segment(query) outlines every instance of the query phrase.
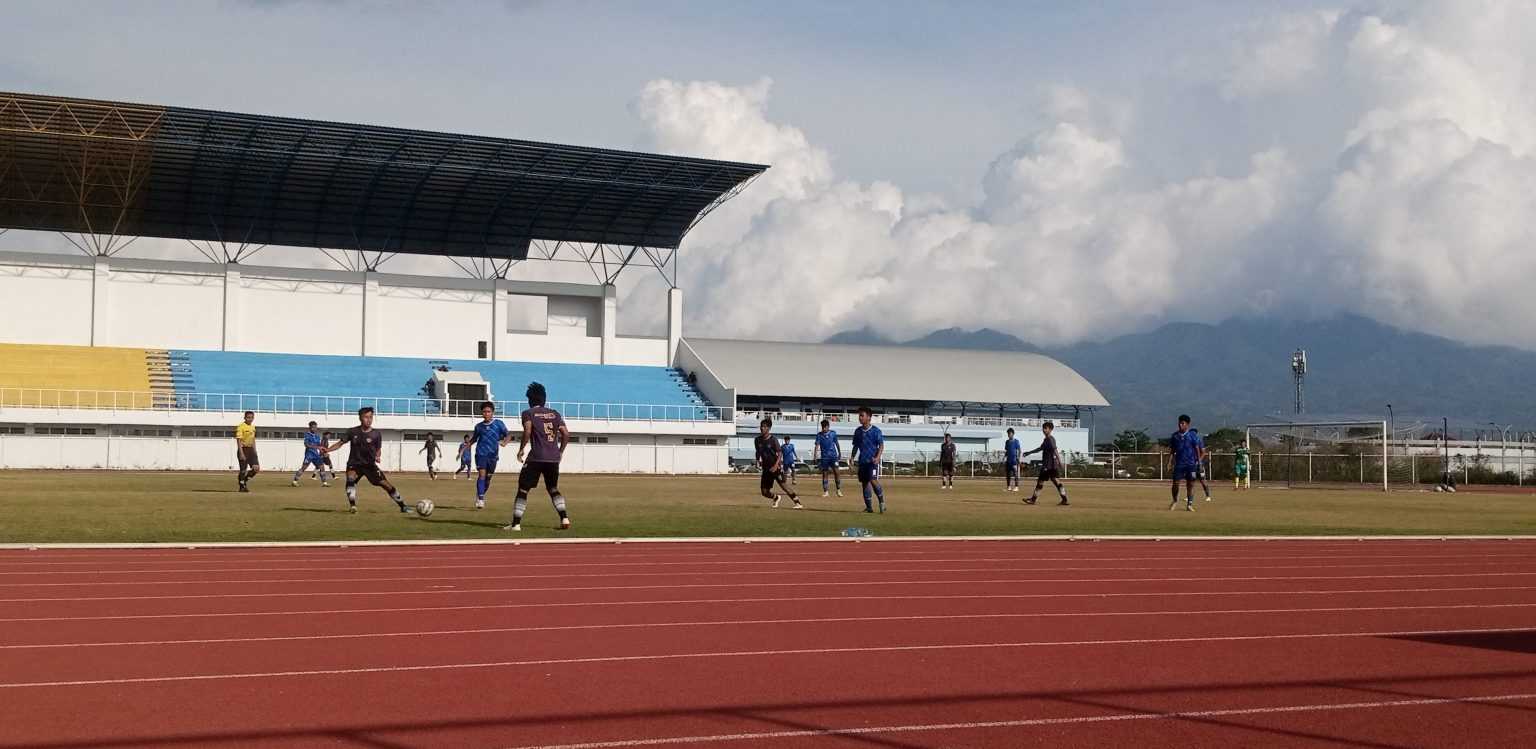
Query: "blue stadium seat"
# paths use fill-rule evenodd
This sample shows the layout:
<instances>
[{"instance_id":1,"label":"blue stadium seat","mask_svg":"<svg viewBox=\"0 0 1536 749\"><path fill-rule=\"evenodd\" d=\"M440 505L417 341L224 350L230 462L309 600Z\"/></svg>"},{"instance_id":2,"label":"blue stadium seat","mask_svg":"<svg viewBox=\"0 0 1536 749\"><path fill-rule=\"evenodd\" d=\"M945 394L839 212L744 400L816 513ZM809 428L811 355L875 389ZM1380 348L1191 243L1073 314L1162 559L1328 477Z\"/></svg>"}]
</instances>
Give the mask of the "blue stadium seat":
<instances>
[{"instance_id":1,"label":"blue stadium seat","mask_svg":"<svg viewBox=\"0 0 1536 749\"><path fill-rule=\"evenodd\" d=\"M552 404L569 418L691 420L711 418L707 402L679 371L661 367L335 356L177 350L170 353L177 374L175 382L177 406L184 408L278 412L347 412L369 404L383 414L437 414L437 402L423 399L423 387L437 366L446 365L452 370L478 372L508 409L521 408L525 386L533 380L545 384Z\"/></svg>"}]
</instances>

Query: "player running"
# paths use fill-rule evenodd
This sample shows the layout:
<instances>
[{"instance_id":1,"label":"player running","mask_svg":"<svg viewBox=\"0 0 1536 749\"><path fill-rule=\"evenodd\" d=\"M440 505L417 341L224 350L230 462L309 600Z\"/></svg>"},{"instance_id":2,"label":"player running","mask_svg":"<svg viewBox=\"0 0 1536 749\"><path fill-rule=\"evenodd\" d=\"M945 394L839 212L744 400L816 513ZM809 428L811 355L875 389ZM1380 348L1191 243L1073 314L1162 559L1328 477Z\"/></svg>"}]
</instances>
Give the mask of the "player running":
<instances>
[{"instance_id":1,"label":"player running","mask_svg":"<svg viewBox=\"0 0 1536 749\"><path fill-rule=\"evenodd\" d=\"M785 477L791 485L797 485L797 471L796 464L798 459L796 447L792 444L790 435L786 435L783 440L781 448L782 452L783 472Z\"/></svg>"},{"instance_id":2,"label":"player running","mask_svg":"<svg viewBox=\"0 0 1536 749\"><path fill-rule=\"evenodd\" d=\"M823 497L828 497L828 474L830 473L835 481L837 496L842 497L840 470L838 464L841 457L840 445L836 431L830 429L830 422L824 418L820 423L820 430L815 437L813 456L817 463L822 477Z\"/></svg>"},{"instance_id":3,"label":"player running","mask_svg":"<svg viewBox=\"0 0 1536 749\"><path fill-rule=\"evenodd\" d=\"M481 405L482 421L474 425L473 434L475 445L475 460L478 471L476 487L476 498L474 509L479 510L485 508L485 497L497 467L500 448L511 442L512 433L502 420L495 417L495 404L487 400Z\"/></svg>"},{"instance_id":4,"label":"player running","mask_svg":"<svg viewBox=\"0 0 1536 749\"><path fill-rule=\"evenodd\" d=\"M1234 470L1234 489L1250 489L1250 451L1246 445L1239 445L1234 452L1235 463Z\"/></svg>"},{"instance_id":5,"label":"player running","mask_svg":"<svg viewBox=\"0 0 1536 749\"><path fill-rule=\"evenodd\" d=\"M410 509L399 492L382 471L378 463L382 446L382 433L372 428L375 414L374 407L364 407L358 410L359 425L346 431L337 443L323 447L323 451L328 454L345 446L350 446L346 471L345 489L350 513L356 514L357 483L365 477L371 484L380 488L394 501L402 514L410 514Z\"/></svg>"},{"instance_id":6,"label":"player running","mask_svg":"<svg viewBox=\"0 0 1536 749\"><path fill-rule=\"evenodd\" d=\"M307 430L303 435L304 453L300 468L292 475L291 486L298 487L303 473L312 466L320 476L323 487L330 487L330 479L322 449L326 444L326 437L319 432L317 422L309 421Z\"/></svg>"},{"instance_id":7,"label":"player running","mask_svg":"<svg viewBox=\"0 0 1536 749\"><path fill-rule=\"evenodd\" d=\"M772 490L775 483L787 494L794 504L794 509L804 509L802 504L793 490L785 483L783 471L784 459L784 452L778 441L771 433L772 421L766 418L760 421L760 433L754 440L757 459L761 469L760 492L763 497L771 500L773 509L779 507L780 499Z\"/></svg>"},{"instance_id":8,"label":"player running","mask_svg":"<svg viewBox=\"0 0 1536 749\"><path fill-rule=\"evenodd\" d=\"M1178 506L1179 483L1182 479L1186 485L1186 511L1194 512L1193 484L1201 475L1200 465L1206 453L1203 441L1198 432L1190 428L1191 420L1188 415L1180 415L1178 419L1178 430L1170 437L1170 450L1174 464L1171 492L1172 496L1171 511Z\"/></svg>"},{"instance_id":9,"label":"player running","mask_svg":"<svg viewBox=\"0 0 1536 749\"><path fill-rule=\"evenodd\" d=\"M1067 493L1060 479L1061 468L1063 464L1062 457L1052 433L1055 425L1050 421L1045 421L1042 425L1043 438L1039 447L1021 454L1026 456L1036 453L1041 453L1041 463L1036 485L1030 497L1023 501L1027 504L1032 505L1036 504L1039 492L1048 479L1058 491L1060 499L1058 506L1069 506Z\"/></svg>"},{"instance_id":10,"label":"player running","mask_svg":"<svg viewBox=\"0 0 1536 749\"><path fill-rule=\"evenodd\" d=\"M957 447L950 434L946 432L944 436L940 451L941 485L942 490L953 490L953 485L957 451Z\"/></svg>"},{"instance_id":11,"label":"player running","mask_svg":"<svg viewBox=\"0 0 1536 749\"><path fill-rule=\"evenodd\" d=\"M473 452L472 435L466 434L458 447L457 454L459 462L459 467L455 472L453 478L457 479L460 473L465 474L466 478L470 477L473 471L471 463Z\"/></svg>"},{"instance_id":12,"label":"player running","mask_svg":"<svg viewBox=\"0 0 1536 749\"><path fill-rule=\"evenodd\" d=\"M442 451L442 449L435 435L429 432L426 437L423 447L419 450L418 454L426 453L426 462L430 480L435 480L437 476L437 472L435 468L435 462Z\"/></svg>"},{"instance_id":13,"label":"player running","mask_svg":"<svg viewBox=\"0 0 1536 749\"><path fill-rule=\"evenodd\" d=\"M570 440L570 433L559 412L546 407L547 395L544 386L536 381L528 386L525 396L530 406L521 413L522 430L517 457L523 464L519 477L512 524L505 526L505 530L520 531L522 518L525 512L528 493L537 486L541 477L560 520L559 529L565 530L571 527L565 499L558 488L560 461ZM525 449L528 457L524 463Z\"/></svg>"},{"instance_id":14,"label":"player running","mask_svg":"<svg viewBox=\"0 0 1536 749\"><path fill-rule=\"evenodd\" d=\"M1005 458L1005 491L1019 492L1020 475L1021 443L1015 437L1015 432L1013 428L1007 428L1007 439L1004 446Z\"/></svg>"},{"instance_id":15,"label":"player running","mask_svg":"<svg viewBox=\"0 0 1536 749\"><path fill-rule=\"evenodd\" d=\"M260 467L256 447L257 430L254 426L254 411L244 411L243 421L235 427L234 432L239 470L238 481L238 492L249 493L248 481L260 472Z\"/></svg>"},{"instance_id":16,"label":"player running","mask_svg":"<svg viewBox=\"0 0 1536 749\"><path fill-rule=\"evenodd\" d=\"M871 495L879 499L879 512L883 514L886 510L883 489L879 480L879 473L884 447L883 434L879 428L871 424L872 412L868 407L861 407L858 412L860 425L853 434L852 456L857 462L858 477L861 484L866 513L873 512Z\"/></svg>"}]
</instances>

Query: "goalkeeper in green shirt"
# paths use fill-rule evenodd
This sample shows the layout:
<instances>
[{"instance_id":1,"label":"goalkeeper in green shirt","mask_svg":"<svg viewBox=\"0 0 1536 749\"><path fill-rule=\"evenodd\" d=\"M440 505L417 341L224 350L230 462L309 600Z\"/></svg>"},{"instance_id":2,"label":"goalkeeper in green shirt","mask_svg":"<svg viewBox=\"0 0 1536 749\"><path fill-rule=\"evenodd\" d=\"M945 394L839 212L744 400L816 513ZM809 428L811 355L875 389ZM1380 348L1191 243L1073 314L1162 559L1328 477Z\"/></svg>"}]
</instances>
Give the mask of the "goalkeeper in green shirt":
<instances>
[{"instance_id":1,"label":"goalkeeper in green shirt","mask_svg":"<svg viewBox=\"0 0 1536 749\"><path fill-rule=\"evenodd\" d=\"M1241 489L1251 488L1249 462L1250 451L1246 446L1240 445L1235 450L1234 489Z\"/></svg>"}]
</instances>

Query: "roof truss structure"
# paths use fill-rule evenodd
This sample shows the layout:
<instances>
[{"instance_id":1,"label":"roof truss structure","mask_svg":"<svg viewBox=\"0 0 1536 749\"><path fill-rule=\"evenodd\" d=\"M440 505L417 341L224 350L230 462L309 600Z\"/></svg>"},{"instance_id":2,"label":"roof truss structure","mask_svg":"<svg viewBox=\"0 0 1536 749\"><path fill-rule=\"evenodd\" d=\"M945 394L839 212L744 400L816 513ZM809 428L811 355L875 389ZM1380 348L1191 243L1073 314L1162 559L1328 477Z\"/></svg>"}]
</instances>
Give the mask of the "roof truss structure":
<instances>
[{"instance_id":1,"label":"roof truss structure","mask_svg":"<svg viewBox=\"0 0 1536 749\"><path fill-rule=\"evenodd\" d=\"M140 236L185 239L210 258L236 263L270 244L316 248L368 270L401 253L467 258L466 272L497 276L524 260L581 260L608 283L625 267L644 263L665 271L682 239L697 222L748 185L767 168L758 165L453 134L223 112L0 92L0 227L61 232L87 254L114 255Z\"/></svg>"}]
</instances>

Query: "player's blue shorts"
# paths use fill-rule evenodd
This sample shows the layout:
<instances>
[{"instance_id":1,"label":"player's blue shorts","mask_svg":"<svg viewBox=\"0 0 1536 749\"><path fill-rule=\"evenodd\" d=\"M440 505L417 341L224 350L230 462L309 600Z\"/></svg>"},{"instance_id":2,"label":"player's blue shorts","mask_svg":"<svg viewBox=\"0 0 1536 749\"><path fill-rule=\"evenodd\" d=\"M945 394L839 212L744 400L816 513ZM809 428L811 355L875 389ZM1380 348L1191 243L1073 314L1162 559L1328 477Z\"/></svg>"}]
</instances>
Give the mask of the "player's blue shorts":
<instances>
[{"instance_id":1,"label":"player's blue shorts","mask_svg":"<svg viewBox=\"0 0 1536 749\"><path fill-rule=\"evenodd\" d=\"M1200 466L1176 466L1173 472L1173 482L1202 480L1203 474Z\"/></svg>"},{"instance_id":2,"label":"player's blue shorts","mask_svg":"<svg viewBox=\"0 0 1536 749\"><path fill-rule=\"evenodd\" d=\"M323 464L323 458L319 452L306 452L303 459L304 464L318 467Z\"/></svg>"},{"instance_id":3,"label":"player's blue shorts","mask_svg":"<svg viewBox=\"0 0 1536 749\"><path fill-rule=\"evenodd\" d=\"M477 468L486 471L487 475L495 473L499 457L495 455L476 455L475 459Z\"/></svg>"},{"instance_id":4,"label":"player's blue shorts","mask_svg":"<svg viewBox=\"0 0 1536 749\"><path fill-rule=\"evenodd\" d=\"M874 463L860 463L858 466L858 476L860 483L869 483L879 478L879 465Z\"/></svg>"},{"instance_id":5,"label":"player's blue shorts","mask_svg":"<svg viewBox=\"0 0 1536 749\"><path fill-rule=\"evenodd\" d=\"M1020 472L1020 464L1016 461L1009 461L1005 464L1007 475L1011 477L1017 477Z\"/></svg>"},{"instance_id":6,"label":"player's blue shorts","mask_svg":"<svg viewBox=\"0 0 1536 749\"><path fill-rule=\"evenodd\" d=\"M829 471L838 468L838 458L820 458L818 465L819 469L823 471Z\"/></svg>"}]
</instances>

